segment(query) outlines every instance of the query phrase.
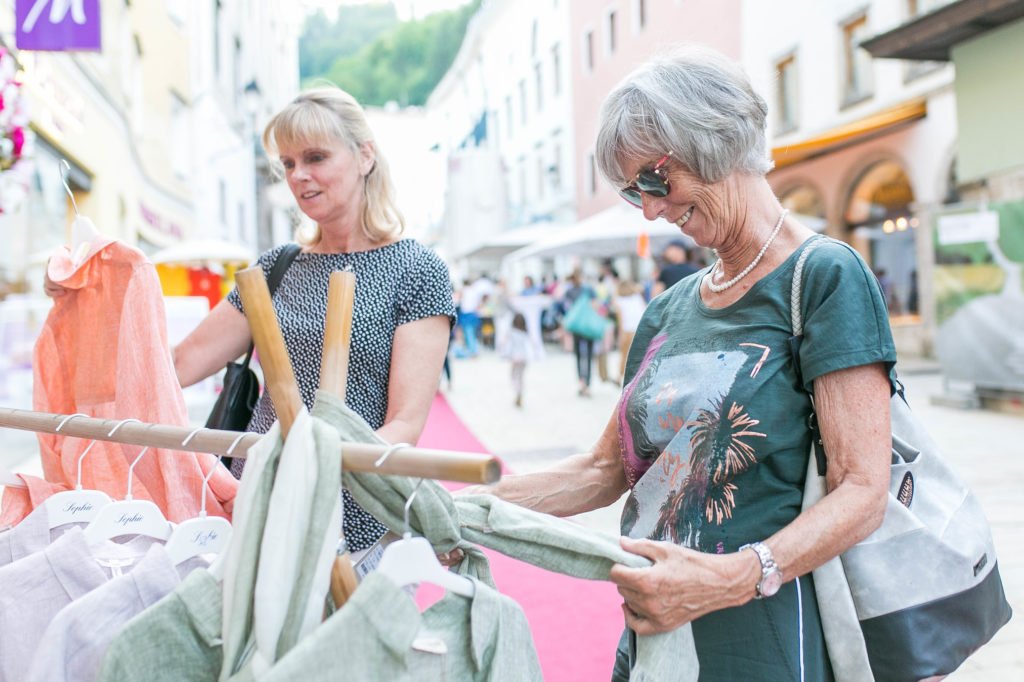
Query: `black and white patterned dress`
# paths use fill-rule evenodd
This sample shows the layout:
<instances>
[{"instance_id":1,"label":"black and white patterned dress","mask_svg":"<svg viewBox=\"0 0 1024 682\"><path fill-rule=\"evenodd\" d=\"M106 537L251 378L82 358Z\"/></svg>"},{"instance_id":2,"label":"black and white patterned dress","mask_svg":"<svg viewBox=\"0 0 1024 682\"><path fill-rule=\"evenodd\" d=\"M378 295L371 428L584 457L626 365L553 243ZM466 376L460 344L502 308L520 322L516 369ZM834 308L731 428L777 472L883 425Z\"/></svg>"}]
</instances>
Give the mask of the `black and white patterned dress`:
<instances>
[{"instance_id":1,"label":"black and white patterned dress","mask_svg":"<svg viewBox=\"0 0 1024 682\"><path fill-rule=\"evenodd\" d=\"M413 239L405 239L373 250L351 253L298 253L272 297L303 402L311 409L318 388L323 347L329 277L334 271L351 270L356 278L346 400L346 404L365 419L373 429L381 428L385 420L391 356L395 330L400 325L432 316L443 315L454 321L455 311L447 266L436 254ZM351 552L368 548L386 532L386 528L356 504L348 492L343 491L343 531ZM277 417L268 393L263 392L247 430L260 433L267 433ZM258 262L267 277L282 246L278 246L260 255ZM227 297L236 310L244 311L236 288ZM232 473L240 477L244 460L234 461Z\"/></svg>"}]
</instances>

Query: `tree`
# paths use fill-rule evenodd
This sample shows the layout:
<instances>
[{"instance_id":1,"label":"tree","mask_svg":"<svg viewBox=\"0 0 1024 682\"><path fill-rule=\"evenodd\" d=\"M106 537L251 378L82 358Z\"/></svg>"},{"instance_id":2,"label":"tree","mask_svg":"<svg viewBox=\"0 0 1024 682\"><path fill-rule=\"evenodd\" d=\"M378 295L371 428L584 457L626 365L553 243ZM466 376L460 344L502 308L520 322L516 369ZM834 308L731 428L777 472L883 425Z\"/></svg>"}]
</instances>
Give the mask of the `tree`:
<instances>
[{"instance_id":1,"label":"tree","mask_svg":"<svg viewBox=\"0 0 1024 682\"><path fill-rule=\"evenodd\" d=\"M423 105L434 88L450 67L459 49L469 21L480 5L480 0L475 0L462 8L433 14L418 21L399 22L356 51L351 51L349 45L341 50L328 69L307 75L306 82L315 77L325 78L349 92L363 104L380 106L394 100L402 105ZM320 34L306 23L313 40L320 40ZM348 7L339 13L339 23L347 19ZM320 16L321 25L328 22L320 15L314 15L313 20Z\"/></svg>"}]
</instances>

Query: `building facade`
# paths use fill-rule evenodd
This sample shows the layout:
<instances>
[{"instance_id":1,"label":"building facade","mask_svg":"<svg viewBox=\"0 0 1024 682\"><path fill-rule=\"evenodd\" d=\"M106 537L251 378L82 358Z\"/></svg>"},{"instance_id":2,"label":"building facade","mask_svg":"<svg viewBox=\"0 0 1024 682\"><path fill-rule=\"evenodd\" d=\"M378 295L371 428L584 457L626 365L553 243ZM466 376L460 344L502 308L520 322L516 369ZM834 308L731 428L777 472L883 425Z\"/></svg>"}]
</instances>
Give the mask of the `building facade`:
<instances>
[{"instance_id":1,"label":"building facade","mask_svg":"<svg viewBox=\"0 0 1024 682\"><path fill-rule=\"evenodd\" d=\"M257 247L256 132L259 125L297 89L297 19L288 19L280 3L233 0L198 2L101 3L101 50L97 52L41 52L14 49L14 0L0 0L0 40L18 59L34 139L30 146L30 193L18 210L0 217L10 247L0 257L3 278L14 291L40 286L42 265L53 248L67 241L75 209L61 182L58 165L62 158L70 164L67 181L79 213L92 219L100 231L152 254L190 239L218 239Z\"/></svg>"},{"instance_id":2,"label":"building facade","mask_svg":"<svg viewBox=\"0 0 1024 682\"><path fill-rule=\"evenodd\" d=\"M932 236L924 215L928 208L942 204L950 194L957 140L957 121L952 69L944 63L875 60L860 43L891 25L934 10L941 2L873 0L835 0L813 3L785 0L778 3L745 2L742 15L744 39L743 63L755 86L769 103L769 130L775 167L768 179L785 206L814 228L853 245L864 257L883 283L898 351L919 355L930 355L934 322L932 299Z\"/></svg>"}]
</instances>

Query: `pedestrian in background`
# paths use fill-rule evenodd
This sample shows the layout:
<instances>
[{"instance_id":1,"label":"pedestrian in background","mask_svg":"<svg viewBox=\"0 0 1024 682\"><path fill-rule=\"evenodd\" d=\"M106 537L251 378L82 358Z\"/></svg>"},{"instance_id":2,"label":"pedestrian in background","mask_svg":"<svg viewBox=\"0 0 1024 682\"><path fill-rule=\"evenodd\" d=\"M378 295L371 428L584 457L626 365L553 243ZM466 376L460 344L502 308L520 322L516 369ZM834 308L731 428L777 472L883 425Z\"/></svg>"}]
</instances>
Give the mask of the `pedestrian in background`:
<instances>
[{"instance_id":1,"label":"pedestrian in background","mask_svg":"<svg viewBox=\"0 0 1024 682\"><path fill-rule=\"evenodd\" d=\"M636 331L647 304L641 292L641 286L629 280L623 280L619 282L613 304L619 321L619 335L618 340L620 356L620 362L617 380L621 384L624 377L627 357Z\"/></svg>"},{"instance_id":2,"label":"pedestrian in background","mask_svg":"<svg viewBox=\"0 0 1024 682\"><path fill-rule=\"evenodd\" d=\"M662 253L662 263L652 292L654 297L665 291L684 278L699 271L699 267L690 261L690 252L685 241L678 239L674 239L667 244Z\"/></svg>"},{"instance_id":3,"label":"pedestrian in background","mask_svg":"<svg viewBox=\"0 0 1024 682\"><path fill-rule=\"evenodd\" d=\"M564 330L571 340L571 344L576 360L578 384L578 395L589 398L595 341L582 335ZM582 273L576 269L566 280L567 286L563 297L562 306L567 313L581 296L586 297L590 305L595 306L595 292L592 287L584 283Z\"/></svg>"},{"instance_id":4,"label":"pedestrian in background","mask_svg":"<svg viewBox=\"0 0 1024 682\"><path fill-rule=\"evenodd\" d=\"M501 355L510 362L510 375L515 398L514 403L516 407L522 407L522 401L525 369L532 356L532 346L527 330L526 320L523 314L516 312L512 318L511 325L504 340Z\"/></svg>"},{"instance_id":5,"label":"pedestrian in background","mask_svg":"<svg viewBox=\"0 0 1024 682\"><path fill-rule=\"evenodd\" d=\"M624 599L626 628L639 635L667 632L691 622L701 682L745 680L784 681L797 675L821 682L833 678L811 572L874 532L885 515L891 455L889 372L897 358L881 292L863 259L848 245L821 237L786 213L765 177L771 167L765 134L767 107L738 65L711 49L691 46L655 58L626 77L607 97L601 112L594 157L601 172L649 220L664 218L701 246L718 250L719 261L701 276L686 277L650 303L638 327L626 369L627 386L593 449L528 475L510 475L482 490L541 512L567 517L612 504L629 492L621 518L622 548L652 560L649 568L612 567L610 575ZM806 510L801 507L811 444L809 387L826 449L829 493ZM821 240L806 262L802 281L803 339L797 368L789 351L791 286L797 261L811 239ZM620 643L612 680L629 680L634 650L627 630Z\"/></svg>"}]
</instances>

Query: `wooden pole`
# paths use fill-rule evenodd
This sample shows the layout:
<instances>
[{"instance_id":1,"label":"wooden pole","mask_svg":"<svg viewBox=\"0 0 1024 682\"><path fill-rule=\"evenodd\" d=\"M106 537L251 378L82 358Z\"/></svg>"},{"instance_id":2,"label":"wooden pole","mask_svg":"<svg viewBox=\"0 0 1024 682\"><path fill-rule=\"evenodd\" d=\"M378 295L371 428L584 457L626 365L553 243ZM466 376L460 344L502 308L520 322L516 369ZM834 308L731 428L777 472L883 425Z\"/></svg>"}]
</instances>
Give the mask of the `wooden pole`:
<instances>
[{"instance_id":1,"label":"wooden pole","mask_svg":"<svg viewBox=\"0 0 1024 682\"><path fill-rule=\"evenodd\" d=\"M182 441L194 431L194 427L139 423L126 423L112 437L107 435L122 420L78 417L68 420L58 433L57 428L69 415L0 407L0 427L89 439L124 443L177 451L201 452L223 455L238 440L231 457L244 458L249 447L262 438L262 434L206 429L195 434L185 449L181 447ZM498 459L490 455L411 447L397 450L379 467L374 465L387 449L386 445L359 443L343 443L342 469L355 472L427 478L472 483L494 483L500 479L501 467Z\"/></svg>"},{"instance_id":2,"label":"wooden pole","mask_svg":"<svg viewBox=\"0 0 1024 682\"><path fill-rule=\"evenodd\" d=\"M333 272L329 279L328 299L319 389L344 401L346 391L355 287L355 277L352 272ZM331 572L330 591L336 608L341 608L358 587L358 579L347 548L336 556Z\"/></svg>"},{"instance_id":3,"label":"wooden pole","mask_svg":"<svg viewBox=\"0 0 1024 682\"><path fill-rule=\"evenodd\" d=\"M236 273L236 282L264 375L266 389L269 393L280 423L282 438L286 439L288 432L302 407L302 403L289 356L272 303L268 286L262 268L254 267Z\"/></svg>"},{"instance_id":4,"label":"wooden pole","mask_svg":"<svg viewBox=\"0 0 1024 682\"><path fill-rule=\"evenodd\" d=\"M352 315L356 283L354 273L340 271L330 274L322 360L321 365L319 389L344 400L346 392L352 324Z\"/></svg>"}]
</instances>

